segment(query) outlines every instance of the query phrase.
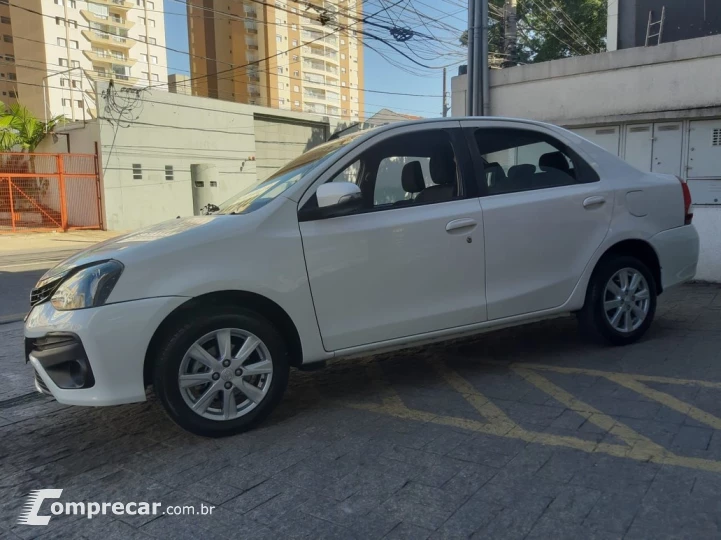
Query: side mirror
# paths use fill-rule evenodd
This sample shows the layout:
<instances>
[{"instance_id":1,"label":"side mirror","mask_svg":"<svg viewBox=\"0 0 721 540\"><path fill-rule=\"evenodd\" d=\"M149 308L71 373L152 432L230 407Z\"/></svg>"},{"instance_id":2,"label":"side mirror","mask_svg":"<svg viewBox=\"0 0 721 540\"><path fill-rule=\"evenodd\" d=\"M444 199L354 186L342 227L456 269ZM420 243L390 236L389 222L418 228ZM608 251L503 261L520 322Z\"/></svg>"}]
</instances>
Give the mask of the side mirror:
<instances>
[{"instance_id":1,"label":"side mirror","mask_svg":"<svg viewBox=\"0 0 721 540\"><path fill-rule=\"evenodd\" d=\"M356 184L348 182L332 182L320 185L316 192L317 200L319 208L324 208L352 203L352 202L361 200L361 190Z\"/></svg>"},{"instance_id":2,"label":"side mirror","mask_svg":"<svg viewBox=\"0 0 721 540\"><path fill-rule=\"evenodd\" d=\"M363 201L360 188L356 184L349 182L331 182L319 186L316 191L317 207L308 208L308 207L301 209L298 215L299 221L310 221L327 218L343 216L362 209L363 207Z\"/></svg>"}]
</instances>

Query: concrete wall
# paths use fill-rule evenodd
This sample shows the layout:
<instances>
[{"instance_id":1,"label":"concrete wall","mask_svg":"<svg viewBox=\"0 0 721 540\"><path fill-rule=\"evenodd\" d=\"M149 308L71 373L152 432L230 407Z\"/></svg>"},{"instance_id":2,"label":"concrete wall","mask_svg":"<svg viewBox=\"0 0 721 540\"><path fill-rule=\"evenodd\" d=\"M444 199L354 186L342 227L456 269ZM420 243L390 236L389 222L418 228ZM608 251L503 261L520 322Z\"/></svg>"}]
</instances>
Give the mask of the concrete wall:
<instances>
[{"instance_id":1,"label":"concrete wall","mask_svg":"<svg viewBox=\"0 0 721 540\"><path fill-rule=\"evenodd\" d=\"M258 146L264 144L268 132L258 133L256 118L261 116L266 127L274 118L284 125L295 123L307 127L309 145L282 145L283 155L275 155L275 161L284 163L324 140L317 136L317 132L330 133L336 129L337 121L324 117L159 91L144 91L138 95L112 91L113 98L100 104L100 110L105 112L101 119L87 124L85 128L69 131L72 152L94 152L94 142L98 140L102 173L104 222L108 230L130 230L180 216L194 215L190 169L192 164L214 164L217 170L217 199L212 203L219 204L258 180L257 171L264 164L257 161ZM66 152L65 136L59 136L57 144L47 139L38 151L46 152ZM172 180L169 174L172 166Z\"/></svg>"},{"instance_id":2,"label":"concrete wall","mask_svg":"<svg viewBox=\"0 0 721 540\"><path fill-rule=\"evenodd\" d=\"M718 75L721 70L721 35L664 44L655 47L627 49L491 71L490 87L491 115L532 118L561 125L576 125L627 120L650 114L657 118L660 113L677 117L683 111L700 116L721 115L721 86L718 82ZM452 77L452 116L465 115L465 97L466 75Z\"/></svg>"}]
</instances>

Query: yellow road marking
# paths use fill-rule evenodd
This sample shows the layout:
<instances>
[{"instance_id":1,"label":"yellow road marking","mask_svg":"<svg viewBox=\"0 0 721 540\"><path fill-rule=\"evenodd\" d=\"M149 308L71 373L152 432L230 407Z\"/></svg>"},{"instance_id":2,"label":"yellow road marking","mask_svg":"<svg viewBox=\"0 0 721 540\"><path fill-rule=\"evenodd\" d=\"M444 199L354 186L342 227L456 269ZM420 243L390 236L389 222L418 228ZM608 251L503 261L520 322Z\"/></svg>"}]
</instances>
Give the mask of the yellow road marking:
<instances>
[{"instance_id":1,"label":"yellow road marking","mask_svg":"<svg viewBox=\"0 0 721 540\"><path fill-rule=\"evenodd\" d=\"M694 406L684 402L664 392L653 389L638 381L635 376L631 376L619 374L610 374L605 377L614 382L660 403L672 409L684 414L698 421L706 424L717 430L721 430L721 419Z\"/></svg>"},{"instance_id":2,"label":"yellow road marking","mask_svg":"<svg viewBox=\"0 0 721 540\"><path fill-rule=\"evenodd\" d=\"M665 393L653 389L639 382L643 381L720 388L721 383L686 379L622 374L612 372L523 363L501 364L514 370L526 380L590 422L624 441L625 445L598 443L570 436L562 436L528 430L518 425L459 374L440 362L432 363L452 388L461 394L488 422L442 415L408 408L385 377L378 364L374 363L368 364L375 395L381 395L381 404L363 402L341 401L345 406L381 413L400 418L448 426L485 434L507 437L540 444L566 447L590 453L595 452L647 462L670 465L721 473L721 462L677 455L592 406L582 401L533 370L601 376L692 417L717 429L721 429L721 419L694 407Z\"/></svg>"}]
</instances>

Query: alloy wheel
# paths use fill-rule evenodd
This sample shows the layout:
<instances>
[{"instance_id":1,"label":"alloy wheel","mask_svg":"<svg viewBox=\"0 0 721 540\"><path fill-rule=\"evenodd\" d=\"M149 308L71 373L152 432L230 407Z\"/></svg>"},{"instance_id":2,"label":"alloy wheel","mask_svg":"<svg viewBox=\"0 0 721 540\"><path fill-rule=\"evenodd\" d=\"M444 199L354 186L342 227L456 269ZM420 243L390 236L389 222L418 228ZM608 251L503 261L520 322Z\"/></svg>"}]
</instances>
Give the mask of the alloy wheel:
<instances>
[{"instance_id":1,"label":"alloy wheel","mask_svg":"<svg viewBox=\"0 0 721 540\"><path fill-rule=\"evenodd\" d=\"M603 298L603 309L607 320L613 329L621 333L629 333L639 328L646 319L650 305L650 293L648 284L642 273L636 269L627 267L619 270L609 279L605 288Z\"/></svg>"},{"instance_id":2,"label":"alloy wheel","mask_svg":"<svg viewBox=\"0 0 721 540\"><path fill-rule=\"evenodd\" d=\"M270 353L267 347L256 335L241 329L224 328L213 331L196 340L185 354L181 362L178 375L178 382L183 401L197 414L208 419L222 421L232 420L247 414L259 405L268 393L273 377L273 365Z\"/></svg>"}]
</instances>

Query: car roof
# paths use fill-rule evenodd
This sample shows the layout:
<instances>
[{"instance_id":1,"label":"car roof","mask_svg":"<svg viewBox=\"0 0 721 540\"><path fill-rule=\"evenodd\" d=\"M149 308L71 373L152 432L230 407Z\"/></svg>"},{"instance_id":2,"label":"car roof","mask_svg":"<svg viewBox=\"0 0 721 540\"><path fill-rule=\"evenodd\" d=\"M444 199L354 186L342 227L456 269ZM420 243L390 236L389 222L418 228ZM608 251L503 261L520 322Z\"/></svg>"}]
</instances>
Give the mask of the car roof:
<instances>
[{"instance_id":1,"label":"car roof","mask_svg":"<svg viewBox=\"0 0 721 540\"><path fill-rule=\"evenodd\" d=\"M559 126L534 120L510 117L494 116L490 117L476 116L464 116L462 117L449 117L427 118L389 123L375 128L361 131L360 137L357 132L339 137L339 139L356 136L360 140L364 140L380 133L404 128L404 127L438 123L468 120L495 122L499 121L546 127L558 131L563 130Z\"/></svg>"}]
</instances>

